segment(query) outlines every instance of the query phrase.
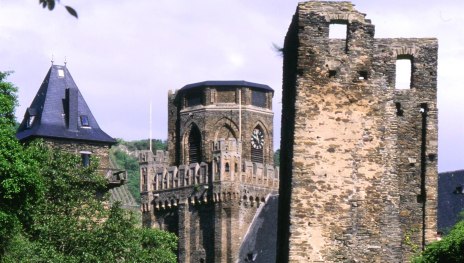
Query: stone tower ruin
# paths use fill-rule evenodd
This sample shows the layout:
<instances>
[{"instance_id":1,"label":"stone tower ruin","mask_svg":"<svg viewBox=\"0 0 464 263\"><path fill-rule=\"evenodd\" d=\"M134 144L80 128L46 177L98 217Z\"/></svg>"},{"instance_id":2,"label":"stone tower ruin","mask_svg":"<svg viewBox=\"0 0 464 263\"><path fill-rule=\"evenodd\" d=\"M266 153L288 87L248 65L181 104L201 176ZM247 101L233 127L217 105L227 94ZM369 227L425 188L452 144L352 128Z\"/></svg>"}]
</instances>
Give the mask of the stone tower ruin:
<instances>
[{"instance_id":1,"label":"stone tower ruin","mask_svg":"<svg viewBox=\"0 0 464 263\"><path fill-rule=\"evenodd\" d=\"M278 184L278 170L273 167L273 121L272 102L273 90L265 85L241 81L207 81L188 85L168 96L168 152L158 151L155 155L149 151L141 152L139 159L140 166L143 224L147 227L155 227L176 233L179 238L178 262L237 262L241 251L252 258L254 253L241 248L253 219L271 195L277 193Z\"/></svg>"},{"instance_id":2,"label":"stone tower ruin","mask_svg":"<svg viewBox=\"0 0 464 263\"><path fill-rule=\"evenodd\" d=\"M277 262L407 262L412 254L436 238L437 178L437 39L420 38L374 39L374 25L349 2L326 2L312 1L299 4L288 31L284 46L283 104ZM400 90L395 80L397 60L409 60L411 64L410 86ZM328 38L333 23L346 25L346 38L336 39Z\"/></svg>"}]
</instances>

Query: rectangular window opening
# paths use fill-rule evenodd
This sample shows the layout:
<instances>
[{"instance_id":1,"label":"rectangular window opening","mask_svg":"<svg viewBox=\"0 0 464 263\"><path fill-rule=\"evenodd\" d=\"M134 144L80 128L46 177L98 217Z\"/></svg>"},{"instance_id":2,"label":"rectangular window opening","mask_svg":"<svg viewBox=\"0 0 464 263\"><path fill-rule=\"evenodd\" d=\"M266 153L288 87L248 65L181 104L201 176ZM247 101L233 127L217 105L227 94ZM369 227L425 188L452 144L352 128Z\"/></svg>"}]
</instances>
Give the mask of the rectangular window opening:
<instances>
[{"instance_id":1,"label":"rectangular window opening","mask_svg":"<svg viewBox=\"0 0 464 263\"><path fill-rule=\"evenodd\" d=\"M358 79L361 80L367 80L368 78L368 72L366 71L359 71L358 74Z\"/></svg>"},{"instance_id":2,"label":"rectangular window opening","mask_svg":"<svg viewBox=\"0 0 464 263\"><path fill-rule=\"evenodd\" d=\"M331 23L329 27L329 39L347 39L347 24L345 23Z\"/></svg>"},{"instance_id":3,"label":"rectangular window opening","mask_svg":"<svg viewBox=\"0 0 464 263\"><path fill-rule=\"evenodd\" d=\"M328 76L330 77L328 78L335 78L337 74L337 71L335 70L329 70Z\"/></svg>"},{"instance_id":4,"label":"rectangular window opening","mask_svg":"<svg viewBox=\"0 0 464 263\"><path fill-rule=\"evenodd\" d=\"M64 70L62 69L58 69L57 73L58 71L58 76L59 78L63 78L64 76Z\"/></svg>"},{"instance_id":5,"label":"rectangular window opening","mask_svg":"<svg viewBox=\"0 0 464 263\"><path fill-rule=\"evenodd\" d=\"M79 152L81 153L82 165L83 167L87 167L90 166L90 160L91 152Z\"/></svg>"},{"instance_id":6,"label":"rectangular window opening","mask_svg":"<svg viewBox=\"0 0 464 263\"><path fill-rule=\"evenodd\" d=\"M412 63L411 59L397 59L396 62L396 70L395 83L396 89L410 89L411 87L412 73Z\"/></svg>"},{"instance_id":7,"label":"rectangular window opening","mask_svg":"<svg viewBox=\"0 0 464 263\"><path fill-rule=\"evenodd\" d=\"M400 102L396 102L395 104L397 112L396 110L397 117L398 116L403 116L403 112L404 112L403 110Z\"/></svg>"},{"instance_id":8,"label":"rectangular window opening","mask_svg":"<svg viewBox=\"0 0 464 263\"><path fill-rule=\"evenodd\" d=\"M89 120L87 115L82 115L80 116L81 120L81 125L85 127L91 126L89 124Z\"/></svg>"}]
</instances>

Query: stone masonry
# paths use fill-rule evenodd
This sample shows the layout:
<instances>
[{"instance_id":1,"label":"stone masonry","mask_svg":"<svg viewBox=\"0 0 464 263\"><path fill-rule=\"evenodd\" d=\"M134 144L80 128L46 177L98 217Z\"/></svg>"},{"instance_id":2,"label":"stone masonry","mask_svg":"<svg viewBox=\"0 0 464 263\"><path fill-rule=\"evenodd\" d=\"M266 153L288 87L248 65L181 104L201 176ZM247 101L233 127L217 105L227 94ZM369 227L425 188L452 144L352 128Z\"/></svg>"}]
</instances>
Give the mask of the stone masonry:
<instances>
[{"instance_id":1,"label":"stone masonry","mask_svg":"<svg viewBox=\"0 0 464 263\"><path fill-rule=\"evenodd\" d=\"M278 243L277 262L407 262L413 253L419 251L436 237L437 179L437 56L438 44L436 39L374 39L374 25L349 2L326 2L312 1L299 4L288 31L284 46L283 98ZM409 89L397 89L395 84L396 62L400 59L411 60L411 80ZM346 24L347 32L345 39L329 39L330 24Z\"/></svg>"},{"instance_id":2,"label":"stone masonry","mask_svg":"<svg viewBox=\"0 0 464 263\"><path fill-rule=\"evenodd\" d=\"M263 205L271 194L276 194L279 183L279 170L273 166L273 149L272 145L273 123L273 116L271 103L273 92L268 86L241 81L207 81L188 85L176 92L170 92L168 96L168 152L157 151L155 155L149 151L144 151L139 155L141 187L143 226L154 227L176 233L179 238L178 261L187 263L192 262L237 262L241 244L259 207ZM253 145L253 140L259 141Z\"/></svg>"}]
</instances>

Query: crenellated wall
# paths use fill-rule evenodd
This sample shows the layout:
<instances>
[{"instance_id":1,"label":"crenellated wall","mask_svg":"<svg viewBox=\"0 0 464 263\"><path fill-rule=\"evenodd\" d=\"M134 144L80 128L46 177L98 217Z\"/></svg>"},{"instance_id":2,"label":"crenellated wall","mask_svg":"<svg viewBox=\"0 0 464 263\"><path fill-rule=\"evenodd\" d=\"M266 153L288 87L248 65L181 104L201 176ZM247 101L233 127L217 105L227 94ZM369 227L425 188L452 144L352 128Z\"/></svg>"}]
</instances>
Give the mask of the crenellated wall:
<instances>
[{"instance_id":1,"label":"crenellated wall","mask_svg":"<svg viewBox=\"0 0 464 263\"><path fill-rule=\"evenodd\" d=\"M234 139L219 139L212 144L212 163L192 163L187 165L169 166L169 152L157 151L156 155L149 151L141 151L139 157L141 180L142 212L144 226L161 228L176 233L179 237L179 262L236 262L241 241L244 237L258 208L266 201L266 197L270 194L276 194L279 183L279 169L269 165L241 160L241 142Z\"/></svg>"}]
</instances>

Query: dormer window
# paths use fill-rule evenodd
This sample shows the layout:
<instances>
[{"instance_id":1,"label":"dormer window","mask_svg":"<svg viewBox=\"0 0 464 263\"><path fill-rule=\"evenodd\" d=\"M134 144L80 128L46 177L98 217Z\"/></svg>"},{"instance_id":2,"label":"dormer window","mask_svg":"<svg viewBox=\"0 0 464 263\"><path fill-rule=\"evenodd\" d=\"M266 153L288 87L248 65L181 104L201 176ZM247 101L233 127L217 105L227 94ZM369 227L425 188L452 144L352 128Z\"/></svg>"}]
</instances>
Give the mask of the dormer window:
<instances>
[{"instance_id":1,"label":"dormer window","mask_svg":"<svg viewBox=\"0 0 464 263\"><path fill-rule=\"evenodd\" d=\"M26 123L26 128L31 128L34 122L35 118L35 116L33 115L31 116L29 116Z\"/></svg>"},{"instance_id":2,"label":"dormer window","mask_svg":"<svg viewBox=\"0 0 464 263\"><path fill-rule=\"evenodd\" d=\"M59 78L63 78L64 76L64 70L62 69L58 69L57 73L58 71L58 76Z\"/></svg>"},{"instance_id":3,"label":"dormer window","mask_svg":"<svg viewBox=\"0 0 464 263\"><path fill-rule=\"evenodd\" d=\"M88 127L90 126L89 124L89 120L87 115L81 115L80 117L81 121L81 125L84 127Z\"/></svg>"}]
</instances>

